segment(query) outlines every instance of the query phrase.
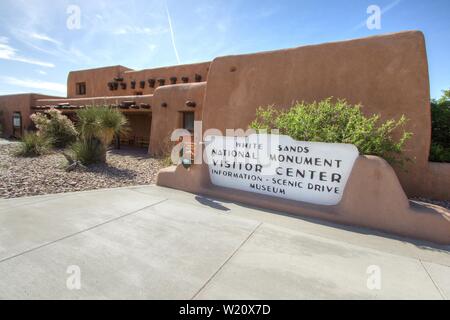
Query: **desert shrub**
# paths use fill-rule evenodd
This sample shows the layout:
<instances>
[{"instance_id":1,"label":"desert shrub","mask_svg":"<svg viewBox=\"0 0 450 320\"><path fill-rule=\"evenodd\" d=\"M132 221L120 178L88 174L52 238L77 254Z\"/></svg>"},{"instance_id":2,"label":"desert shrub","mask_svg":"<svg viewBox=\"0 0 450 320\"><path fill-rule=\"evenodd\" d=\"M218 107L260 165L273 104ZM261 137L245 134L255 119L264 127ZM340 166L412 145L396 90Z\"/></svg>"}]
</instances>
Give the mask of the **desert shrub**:
<instances>
[{"instance_id":1,"label":"desert shrub","mask_svg":"<svg viewBox=\"0 0 450 320\"><path fill-rule=\"evenodd\" d=\"M106 152L104 145L99 140L94 138L95 139L81 139L72 144L69 149L67 153L69 154L71 158L75 159L84 165L88 165L101 162L103 161L105 152Z\"/></svg>"},{"instance_id":2,"label":"desert shrub","mask_svg":"<svg viewBox=\"0 0 450 320\"><path fill-rule=\"evenodd\" d=\"M450 162L450 90L447 90L439 100L433 101L431 105L432 125L432 143L430 153L430 161L439 162Z\"/></svg>"},{"instance_id":3,"label":"desert shrub","mask_svg":"<svg viewBox=\"0 0 450 320\"><path fill-rule=\"evenodd\" d=\"M29 157L34 157L42 155L47 153L50 151L52 144L52 140L47 137L39 134L35 132L25 133L20 142L17 150L16 151L16 156Z\"/></svg>"},{"instance_id":4,"label":"desert shrub","mask_svg":"<svg viewBox=\"0 0 450 320\"><path fill-rule=\"evenodd\" d=\"M79 134L79 138L77 141L71 148L74 154L74 158L85 165L100 162L105 162L107 149L116 134L123 133L126 129L127 119L120 111L108 107L98 106L93 106L77 111L78 122L77 126Z\"/></svg>"},{"instance_id":5,"label":"desert shrub","mask_svg":"<svg viewBox=\"0 0 450 320\"><path fill-rule=\"evenodd\" d=\"M39 131L41 135L45 136L53 141L53 146L59 148L63 148L67 146L75 141L77 136L77 132L74 125L70 119L69 119L58 110L51 108L53 109L48 110L43 113L38 113L31 115L31 119L34 123L36 127Z\"/></svg>"},{"instance_id":6,"label":"desert shrub","mask_svg":"<svg viewBox=\"0 0 450 320\"><path fill-rule=\"evenodd\" d=\"M337 143L346 143L355 145L361 154L374 155L382 157L391 163L403 163L407 158L402 155L404 144L413 135L403 130L397 139L394 132L403 128L407 120L403 115L399 120L391 119L381 123L379 114L368 117L363 114L360 105L350 105L344 100L338 100L334 102L329 98L319 102L307 103L297 103L286 111L277 110L272 106L257 109L256 118L249 126L257 130L267 130L278 129L280 133L290 136L294 139L302 141Z\"/></svg>"}]
</instances>

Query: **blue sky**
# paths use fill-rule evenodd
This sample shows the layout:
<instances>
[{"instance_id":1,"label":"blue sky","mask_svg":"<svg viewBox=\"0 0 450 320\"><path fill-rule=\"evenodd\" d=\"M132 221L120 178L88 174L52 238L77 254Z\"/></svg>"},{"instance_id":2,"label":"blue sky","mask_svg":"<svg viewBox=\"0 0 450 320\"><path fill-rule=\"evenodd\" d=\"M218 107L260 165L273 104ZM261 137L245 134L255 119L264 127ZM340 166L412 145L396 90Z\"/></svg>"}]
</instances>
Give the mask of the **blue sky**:
<instances>
[{"instance_id":1,"label":"blue sky","mask_svg":"<svg viewBox=\"0 0 450 320\"><path fill-rule=\"evenodd\" d=\"M170 65L206 61L218 56L294 47L303 45L356 38L405 30L421 30L425 33L430 71L431 97L439 97L442 90L450 87L450 0L444 0L326 0L288 0L284 1L250 0L134 0L120 1L86 0L0 0L0 94L27 92L37 92L65 96L67 73L72 70L119 64L135 69L139 69ZM366 26L368 5L378 5L382 10L380 30L369 30ZM73 17L73 4L80 9L80 28L67 28L67 20Z\"/></svg>"}]
</instances>

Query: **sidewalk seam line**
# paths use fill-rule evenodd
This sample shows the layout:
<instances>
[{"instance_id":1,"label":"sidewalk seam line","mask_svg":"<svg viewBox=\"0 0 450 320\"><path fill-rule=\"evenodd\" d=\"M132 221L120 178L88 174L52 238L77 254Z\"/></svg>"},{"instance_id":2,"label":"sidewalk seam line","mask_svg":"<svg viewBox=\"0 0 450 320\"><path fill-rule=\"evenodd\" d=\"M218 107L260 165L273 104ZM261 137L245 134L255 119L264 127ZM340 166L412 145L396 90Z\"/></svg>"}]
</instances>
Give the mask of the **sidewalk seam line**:
<instances>
[{"instance_id":1,"label":"sidewalk seam line","mask_svg":"<svg viewBox=\"0 0 450 320\"><path fill-rule=\"evenodd\" d=\"M446 296L444 294L440 288L434 280L428 270L423 263L423 262L420 258L419 261L421 265L422 266L429 277L433 284L435 286L443 300L447 300Z\"/></svg>"},{"instance_id":2,"label":"sidewalk seam line","mask_svg":"<svg viewBox=\"0 0 450 320\"><path fill-rule=\"evenodd\" d=\"M224 267L236 254L248 241L250 239L263 223L264 222L260 222L252 231L242 242L232 253L219 267L211 276L201 287L191 298L190 300L194 300L201 292L213 279Z\"/></svg>"},{"instance_id":3,"label":"sidewalk seam line","mask_svg":"<svg viewBox=\"0 0 450 320\"><path fill-rule=\"evenodd\" d=\"M50 241L36 247L32 248L11 256L5 258L0 260L0 264L7 261L18 257L50 245L55 243L72 237L94 229L110 223L132 215L138 213L143 210L147 209L160 204L168 200L168 198L166 198L150 205L141 208L125 214L111 219L103 222L82 230L76 232L55 240Z\"/></svg>"}]
</instances>

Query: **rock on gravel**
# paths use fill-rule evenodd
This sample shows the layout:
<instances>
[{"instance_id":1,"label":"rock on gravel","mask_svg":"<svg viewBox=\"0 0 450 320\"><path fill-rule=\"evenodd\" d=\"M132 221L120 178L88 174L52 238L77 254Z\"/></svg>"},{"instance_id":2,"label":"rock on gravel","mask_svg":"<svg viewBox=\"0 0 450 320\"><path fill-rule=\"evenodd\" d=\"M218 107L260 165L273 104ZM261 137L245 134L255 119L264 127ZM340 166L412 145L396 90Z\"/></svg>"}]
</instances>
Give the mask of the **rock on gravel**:
<instances>
[{"instance_id":1,"label":"rock on gravel","mask_svg":"<svg viewBox=\"0 0 450 320\"><path fill-rule=\"evenodd\" d=\"M87 190L149 184L155 184L157 172L164 167L162 160L153 158L146 154L146 150L134 149L110 150L107 155L107 163L92 165L84 169L78 169L68 173L63 169L67 162L63 155L59 152L34 158L14 157L13 152L17 146L13 144L1 144L0 149L0 198L9 198Z\"/></svg>"}]
</instances>

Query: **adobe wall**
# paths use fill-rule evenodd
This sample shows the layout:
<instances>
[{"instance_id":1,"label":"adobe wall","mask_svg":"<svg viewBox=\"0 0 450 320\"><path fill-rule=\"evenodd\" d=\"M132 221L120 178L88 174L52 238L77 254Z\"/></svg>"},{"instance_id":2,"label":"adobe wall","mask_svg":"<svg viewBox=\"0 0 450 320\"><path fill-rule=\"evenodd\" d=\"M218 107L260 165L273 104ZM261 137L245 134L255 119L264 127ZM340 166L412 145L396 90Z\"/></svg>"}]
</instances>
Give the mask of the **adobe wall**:
<instances>
[{"instance_id":1,"label":"adobe wall","mask_svg":"<svg viewBox=\"0 0 450 320\"><path fill-rule=\"evenodd\" d=\"M246 128L254 118L256 107L274 104L280 108L288 108L296 101L318 101L328 97L343 98L353 104L361 103L364 107L363 112L367 115L380 114L382 119L398 118L403 114L410 120L407 125L407 130L413 132L414 136L406 145L405 154L415 160L407 168L407 173L397 167L396 171L407 194L411 196L428 194L433 197L434 188L428 189L424 186L429 184L428 163L431 135L430 101L427 58L424 37L421 32L411 31L362 39L308 46L284 50L245 55L219 57L212 62L209 73L203 112L203 127L223 130L227 128ZM444 184L450 189L449 182Z\"/></svg>"},{"instance_id":2,"label":"adobe wall","mask_svg":"<svg viewBox=\"0 0 450 320\"><path fill-rule=\"evenodd\" d=\"M182 112L194 112L195 120L201 120L202 115L204 94L205 94L206 82L199 82L201 83L184 84L165 86L157 88L154 95L154 99L152 111L152 124L150 140L149 154L158 155L164 150L173 130L178 128L182 128ZM188 100L196 103L195 107L190 107L185 104ZM161 105L165 103L165 108Z\"/></svg>"},{"instance_id":3,"label":"adobe wall","mask_svg":"<svg viewBox=\"0 0 450 320\"><path fill-rule=\"evenodd\" d=\"M122 66L118 66L69 72L68 80L68 98L84 98L110 96L123 96L140 94L147 95L153 94L156 89L160 86L157 80L162 79L166 80L164 85L171 85L170 78L177 77L177 84L182 83L182 77L188 77L189 83L196 82L195 76L200 74L202 81L205 81L209 70L210 62L201 63L190 64L143 70L135 71ZM86 82L86 95L80 95L76 94L76 83ZM115 81L119 84L117 90L110 90L108 86L108 82L114 82L114 78L123 78L123 81ZM148 79L155 79L155 84L153 88L149 86ZM141 81L145 81L144 88L139 87ZM132 90L131 81L135 81L135 88ZM121 87L120 83L126 83L126 89Z\"/></svg>"},{"instance_id":4,"label":"adobe wall","mask_svg":"<svg viewBox=\"0 0 450 320\"><path fill-rule=\"evenodd\" d=\"M124 91L119 85L119 90L109 92L117 92L129 94L133 94L136 92L143 92L143 94L154 94L155 90L160 86L157 80L160 79L165 79L165 86L166 86L171 84L170 79L172 77L177 77L176 84L182 84L182 77L188 77L188 83L202 82L206 81L209 72L210 62L206 62L202 63L190 64L151 69L147 69L136 71L127 71L123 73L123 82L127 83L127 87ZM152 79L156 80L154 88L149 87L148 79ZM134 80L136 83L136 89L131 89L130 83ZM145 81L145 85L143 89L139 87L141 81ZM195 76L198 75L201 77L201 81L196 81Z\"/></svg>"},{"instance_id":5,"label":"adobe wall","mask_svg":"<svg viewBox=\"0 0 450 320\"><path fill-rule=\"evenodd\" d=\"M116 77L120 77L122 73L131 69L121 66L113 66L109 67L75 71L71 71L68 76L67 83L67 97L70 98L97 97L108 96L115 95L108 90L107 83ZM86 82L86 95L76 95L76 83L80 82ZM116 95L125 95L117 93Z\"/></svg>"},{"instance_id":6,"label":"adobe wall","mask_svg":"<svg viewBox=\"0 0 450 320\"><path fill-rule=\"evenodd\" d=\"M55 97L44 95L29 93L27 94L21 94L0 96L0 108L3 112L2 118L3 132L3 137L10 137L13 133L12 121L12 117L14 112L21 112L22 118L22 132L24 132L29 128L32 123L30 117L32 112L31 107L37 99L46 98L58 98Z\"/></svg>"}]
</instances>

